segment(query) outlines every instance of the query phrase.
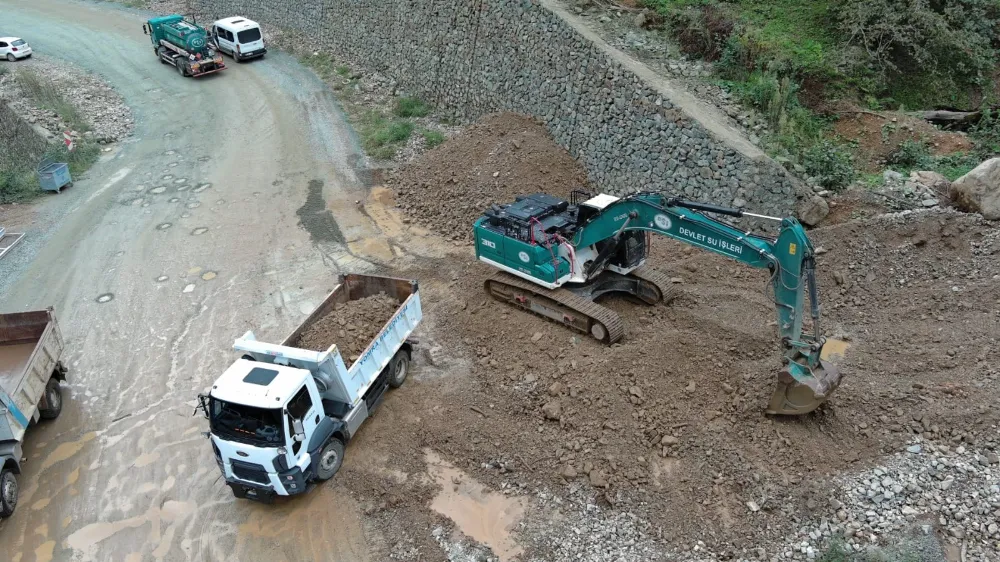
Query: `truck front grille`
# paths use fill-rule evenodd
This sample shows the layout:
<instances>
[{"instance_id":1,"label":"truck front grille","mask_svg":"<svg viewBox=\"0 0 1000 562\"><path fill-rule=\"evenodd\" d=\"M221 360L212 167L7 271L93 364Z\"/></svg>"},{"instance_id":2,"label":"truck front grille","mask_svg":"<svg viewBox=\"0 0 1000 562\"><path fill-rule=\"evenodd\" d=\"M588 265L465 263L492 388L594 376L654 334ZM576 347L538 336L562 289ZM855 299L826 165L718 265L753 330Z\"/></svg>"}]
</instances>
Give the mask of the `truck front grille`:
<instances>
[{"instance_id":1,"label":"truck front grille","mask_svg":"<svg viewBox=\"0 0 1000 562\"><path fill-rule=\"evenodd\" d=\"M247 463L235 460L231 460L233 475L240 479L264 484L268 484L270 481L266 470L260 464Z\"/></svg>"}]
</instances>

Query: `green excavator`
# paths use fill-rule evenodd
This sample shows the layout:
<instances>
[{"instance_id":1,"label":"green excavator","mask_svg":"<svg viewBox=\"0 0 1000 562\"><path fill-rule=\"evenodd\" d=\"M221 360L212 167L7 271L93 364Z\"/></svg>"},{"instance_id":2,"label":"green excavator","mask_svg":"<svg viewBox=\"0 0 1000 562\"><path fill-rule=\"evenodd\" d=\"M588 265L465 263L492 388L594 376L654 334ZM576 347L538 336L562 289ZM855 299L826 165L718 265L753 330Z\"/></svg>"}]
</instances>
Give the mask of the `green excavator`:
<instances>
[{"instance_id":1,"label":"green excavator","mask_svg":"<svg viewBox=\"0 0 1000 562\"><path fill-rule=\"evenodd\" d=\"M474 223L476 258L501 270L485 282L485 290L496 299L542 316L610 345L622 339L625 327L616 313L594 301L605 294L619 293L649 304L668 302L677 295L668 278L645 265L652 232L734 259L750 266L770 271L779 332L784 349L782 369L778 372L778 384L766 408L767 413L797 415L814 411L840 385L841 373L823 354L826 339L820 333L820 313L815 274L815 251L800 223L795 218L776 218L703 203L687 201L657 193L644 192L622 197L573 191L569 202L542 193L519 197L513 203L493 206ZM706 213L780 222L777 238L746 232L729 223L710 217ZM808 293L813 334L803 333L805 297Z\"/></svg>"}]
</instances>

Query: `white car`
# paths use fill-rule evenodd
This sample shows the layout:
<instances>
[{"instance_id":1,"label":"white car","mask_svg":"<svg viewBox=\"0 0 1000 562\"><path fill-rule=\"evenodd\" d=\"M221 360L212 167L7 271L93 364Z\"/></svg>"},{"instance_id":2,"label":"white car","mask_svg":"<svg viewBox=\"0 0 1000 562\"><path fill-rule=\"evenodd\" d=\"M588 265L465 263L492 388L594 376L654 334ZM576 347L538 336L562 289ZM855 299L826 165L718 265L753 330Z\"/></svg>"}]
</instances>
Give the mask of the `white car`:
<instances>
[{"instance_id":1,"label":"white car","mask_svg":"<svg viewBox=\"0 0 1000 562\"><path fill-rule=\"evenodd\" d=\"M0 37L0 58L6 58L7 61L13 62L18 59L30 57L32 53L32 50L28 43L22 39L15 37Z\"/></svg>"}]
</instances>

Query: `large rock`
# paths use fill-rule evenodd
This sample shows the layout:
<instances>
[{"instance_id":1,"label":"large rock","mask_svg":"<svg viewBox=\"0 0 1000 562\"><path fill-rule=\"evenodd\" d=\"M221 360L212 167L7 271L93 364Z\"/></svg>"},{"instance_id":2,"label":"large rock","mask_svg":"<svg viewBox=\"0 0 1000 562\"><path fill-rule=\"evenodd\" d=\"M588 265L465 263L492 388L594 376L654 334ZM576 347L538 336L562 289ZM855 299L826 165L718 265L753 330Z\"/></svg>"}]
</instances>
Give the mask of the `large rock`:
<instances>
[{"instance_id":1,"label":"large rock","mask_svg":"<svg viewBox=\"0 0 1000 562\"><path fill-rule=\"evenodd\" d=\"M922 185L935 191L942 195L948 192L948 188L950 187L950 183L947 178L938 172L930 171L914 171L910 173L909 180L918 184Z\"/></svg>"},{"instance_id":2,"label":"large rock","mask_svg":"<svg viewBox=\"0 0 1000 562\"><path fill-rule=\"evenodd\" d=\"M952 183L950 193L955 206L964 211L981 213L987 220L1000 220L1000 157L985 161L968 173Z\"/></svg>"},{"instance_id":3,"label":"large rock","mask_svg":"<svg viewBox=\"0 0 1000 562\"><path fill-rule=\"evenodd\" d=\"M824 198L814 194L811 198L803 200L800 204L798 210L798 216L800 221L807 226L817 226L830 212L828 204Z\"/></svg>"}]
</instances>

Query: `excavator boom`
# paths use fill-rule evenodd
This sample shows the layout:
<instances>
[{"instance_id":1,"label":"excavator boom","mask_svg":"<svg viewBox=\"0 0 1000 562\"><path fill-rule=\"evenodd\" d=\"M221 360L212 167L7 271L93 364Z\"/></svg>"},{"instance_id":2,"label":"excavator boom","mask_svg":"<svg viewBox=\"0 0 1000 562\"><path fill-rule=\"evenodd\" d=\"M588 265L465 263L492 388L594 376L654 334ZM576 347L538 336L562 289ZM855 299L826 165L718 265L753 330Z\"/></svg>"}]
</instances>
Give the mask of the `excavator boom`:
<instances>
[{"instance_id":1,"label":"excavator boom","mask_svg":"<svg viewBox=\"0 0 1000 562\"><path fill-rule=\"evenodd\" d=\"M814 410L838 387L841 376L836 368L820 358L825 341L820 332L819 302L814 273L814 249L802 226L793 218L773 219L781 223L775 239L744 231L726 222L707 216L705 212L740 217L744 211L670 198L658 193L640 193L622 198L604 195L568 202L540 194L520 198L512 204L491 209L475 223L477 258L503 271L486 282L486 290L499 299L591 335L607 343L613 343L624 333L617 315L592 300L607 292L621 292L651 304L672 299L675 293L657 272L642 267L648 252L648 234L659 234L730 258L750 266L770 271L779 333L785 351L777 388L767 407L768 414L802 414ZM809 299L813 334L803 334L806 295Z\"/></svg>"}]
</instances>

